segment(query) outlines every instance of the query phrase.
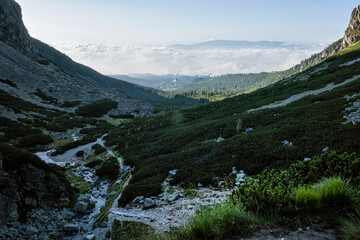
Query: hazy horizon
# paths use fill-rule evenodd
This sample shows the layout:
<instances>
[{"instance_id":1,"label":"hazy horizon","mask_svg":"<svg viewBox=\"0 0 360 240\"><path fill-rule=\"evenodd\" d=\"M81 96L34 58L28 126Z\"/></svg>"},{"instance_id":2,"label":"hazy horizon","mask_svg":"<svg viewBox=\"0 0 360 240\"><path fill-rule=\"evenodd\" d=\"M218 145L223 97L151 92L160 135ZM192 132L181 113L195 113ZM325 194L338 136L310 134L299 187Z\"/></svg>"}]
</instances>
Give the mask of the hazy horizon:
<instances>
[{"instance_id":1,"label":"hazy horizon","mask_svg":"<svg viewBox=\"0 0 360 240\"><path fill-rule=\"evenodd\" d=\"M349 21L349 15L358 2L354 0L338 1L334 0L304 1L291 1L280 0L270 1L260 0L256 1L244 0L239 1L229 0L170 1L162 0L110 0L103 2L92 0L54 0L50 1L42 0L16 0L22 7L25 25L32 36L55 47L77 61L107 75L137 73L202 75L212 73L216 75L231 73L242 73L284 70L293 66L342 37ZM207 41L212 39L231 40L300 42L305 43L306 48L296 49L285 47L281 48L253 49L255 48L233 50L225 49L196 50L171 48L171 44L193 44Z\"/></svg>"}]
</instances>

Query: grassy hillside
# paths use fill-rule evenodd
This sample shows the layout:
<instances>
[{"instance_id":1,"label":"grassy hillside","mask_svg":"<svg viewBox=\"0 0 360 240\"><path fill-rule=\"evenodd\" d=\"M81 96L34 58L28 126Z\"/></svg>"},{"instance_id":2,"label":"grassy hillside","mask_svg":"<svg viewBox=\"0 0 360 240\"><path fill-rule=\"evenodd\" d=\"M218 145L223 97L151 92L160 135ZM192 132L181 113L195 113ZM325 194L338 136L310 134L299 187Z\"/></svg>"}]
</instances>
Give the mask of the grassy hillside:
<instances>
[{"instance_id":1,"label":"grassy hillside","mask_svg":"<svg viewBox=\"0 0 360 240\"><path fill-rule=\"evenodd\" d=\"M346 66L339 65L360 57L360 43L356 45L293 77L249 94L242 95L189 110L175 111L165 114L159 114L149 118L139 118L121 128L113 129L107 137L107 144L116 146L116 149L123 153L126 164L136 167L132 180L122 196L119 203L124 204L138 195L152 196L160 193L161 189L160 185L171 169L179 169L178 174L174 177L173 184L179 184L187 186L194 186L199 182L206 185L211 184L212 178L216 176L221 178L228 175L233 165L250 174L256 174L267 168L283 169L300 160L320 154L325 147L338 152L359 152L360 126L351 124L342 124L345 109L349 104L343 96L358 93L360 88L360 80L355 81L321 94L308 96L283 107L249 112L248 110L285 99L295 94L324 87L330 83L340 83L360 73L360 62ZM255 129L247 134L241 133L248 127ZM220 136L226 140L219 142L213 141ZM283 140L288 140L292 145L282 144Z\"/></svg>"}]
</instances>

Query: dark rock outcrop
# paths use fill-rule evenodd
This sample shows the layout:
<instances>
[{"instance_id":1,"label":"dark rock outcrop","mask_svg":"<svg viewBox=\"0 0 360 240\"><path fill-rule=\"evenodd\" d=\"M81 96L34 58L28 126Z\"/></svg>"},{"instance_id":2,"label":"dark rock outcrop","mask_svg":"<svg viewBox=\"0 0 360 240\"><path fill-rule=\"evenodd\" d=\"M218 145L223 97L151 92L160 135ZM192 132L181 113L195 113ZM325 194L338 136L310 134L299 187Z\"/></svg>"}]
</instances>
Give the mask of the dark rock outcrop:
<instances>
[{"instance_id":1,"label":"dark rock outcrop","mask_svg":"<svg viewBox=\"0 0 360 240\"><path fill-rule=\"evenodd\" d=\"M32 40L26 28L23 23L22 19L22 15L20 6L15 1L11 0L0 0L0 41L12 47L18 51L29 57L35 57L36 54L36 50L32 43Z\"/></svg>"},{"instance_id":2,"label":"dark rock outcrop","mask_svg":"<svg viewBox=\"0 0 360 240\"><path fill-rule=\"evenodd\" d=\"M74 192L70 184L61 173L52 168L30 153L1 143L0 148L0 152L2 152L2 158L0 166L0 225L7 222L21 221L25 221L27 211L36 208L41 208L47 210L57 207L59 208L68 206L74 194Z\"/></svg>"},{"instance_id":3,"label":"dark rock outcrop","mask_svg":"<svg viewBox=\"0 0 360 240\"><path fill-rule=\"evenodd\" d=\"M351 45L360 41L360 4L358 7L353 10L351 17L350 22L347 29L346 29L344 37L342 43L342 47L340 48L344 49Z\"/></svg>"}]
</instances>

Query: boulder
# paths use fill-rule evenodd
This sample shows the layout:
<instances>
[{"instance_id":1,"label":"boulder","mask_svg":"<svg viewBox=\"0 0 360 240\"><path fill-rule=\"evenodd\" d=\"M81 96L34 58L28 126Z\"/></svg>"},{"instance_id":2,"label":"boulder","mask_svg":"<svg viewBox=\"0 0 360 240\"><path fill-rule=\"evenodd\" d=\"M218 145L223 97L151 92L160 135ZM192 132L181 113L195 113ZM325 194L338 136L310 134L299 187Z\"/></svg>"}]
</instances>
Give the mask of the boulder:
<instances>
[{"instance_id":1,"label":"boulder","mask_svg":"<svg viewBox=\"0 0 360 240\"><path fill-rule=\"evenodd\" d=\"M83 201L80 201L76 202L76 203L73 208L74 211L78 213L85 213L86 209L87 211L88 206L88 202Z\"/></svg>"},{"instance_id":2,"label":"boulder","mask_svg":"<svg viewBox=\"0 0 360 240\"><path fill-rule=\"evenodd\" d=\"M30 236L35 234L36 233L40 232L39 231L38 229L32 226L27 226L26 229L26 235Z\"/></svg>"},{"instance_id":3,"label":"boulder","mask_svg":"<svg viewBox=\"0 0 360 240\"><path fill-rule=\"evenodd\" d=\"M178 170L179 169L173 169L175 170L171 170L168 172L171 177L176 175L176 174Z\"/></svg>"},{"instance_id":4,"label":"boulder","mask_svg":"<svg viewBox=\"0 0 360 240\"><path fill-rule=\"evenodd\" d=\"M167 201L172 202L178 199L180 196L178 192L173 192L175 193L171 194L167 197Z\"/></svg>"},{"instance_id":5,"label":"boulder","mask_svg":"<svg viewBox=\"0 0 360 240\"><path fill-rule=\"evenodd\" d=\"M135 199L131 202L135 204L139 203L144 200L145 197L143 196L139 196L135 197Z\"/></svg>"},{"instance_id":6,"label":"boulder","mask_svg":"<svg viewBox=\"0 0 360 240\"><path fill-rule=\"evenodd\" d=\"M144 209L147 209L152 208L156 206L156 203L153 199L149 198L145 198L143 206Z\"/></svg>"},{"instance_id":7,"label":"boulder","mask_svg":"<svg viewBox=\"0 0 360 240\"><path fill-rule=\"evenodd\" d=\"M133 169L129 166L123 166L122 171L122 172L120 173L125 174L131 171Z\"/></svg>"},{"instance_id":8,"label":"boulder","mask_svg":"<svg viewBox=\"0 0 360 240\"><path fill-rule=\"evenodd\" d=\"M88 240L94 240L95 238L95 234L90 234L86 236L85 239Z\"/></svg>"},{"instance_id":9,"label":"boulder","mask_svg":"<svg viewBox=\"0 0 360 240\"><path fill-rule=\"evenodd\" d=\"M63 231L70 233L74 233L79 231L79 226L75 224L65 224L63 228Z\"/></svg>"}]
</instances>

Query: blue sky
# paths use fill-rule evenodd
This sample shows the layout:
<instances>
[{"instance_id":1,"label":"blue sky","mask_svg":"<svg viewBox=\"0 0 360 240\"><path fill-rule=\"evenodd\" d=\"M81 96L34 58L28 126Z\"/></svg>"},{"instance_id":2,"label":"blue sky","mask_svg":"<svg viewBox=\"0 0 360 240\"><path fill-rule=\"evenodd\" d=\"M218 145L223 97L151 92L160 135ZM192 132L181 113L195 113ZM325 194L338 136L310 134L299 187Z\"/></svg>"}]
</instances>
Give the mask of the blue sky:
<instances>
[{"instance_id":1,"label":"blue sky","mask_svg":"<svg viewBox=\"0 0 360 240\"><path fill-rule=\"evenodd\" d=\"M348 24L352 10L360 3L356 0L161 0L17 0L22 7L25 24L32 36L52 45L75 60L91 67L104 74L124 74L137 73L205 75L212 73L216 75L231 73L242 73L283 70L290 68L301 61L322 50L325 46L342 37ZM281 49L241 49L230 51L222 48L199 50L173 49L170 44L179 43L195 43L207 41L211 39L263 41L305 42L307 47L300 49L285 47Z\"/></svg>"},{"instance_id":2,"label":"blue sky","mask_svg":"<svg viewBox=\"0 0 360 240\"><path fill-rule=\"evenodd\" d=\"M31 35L48 43L69 42L96 42L119 43L176 43L199 42L211 39L254 40L295 41L309 41L314 42L335 40L341 38L348 23L352 9L360 3L354 0L234 0L93 0L16 0L22 6L25 23Z\"/></svg>"}]
</instances>

